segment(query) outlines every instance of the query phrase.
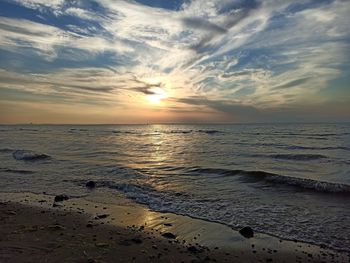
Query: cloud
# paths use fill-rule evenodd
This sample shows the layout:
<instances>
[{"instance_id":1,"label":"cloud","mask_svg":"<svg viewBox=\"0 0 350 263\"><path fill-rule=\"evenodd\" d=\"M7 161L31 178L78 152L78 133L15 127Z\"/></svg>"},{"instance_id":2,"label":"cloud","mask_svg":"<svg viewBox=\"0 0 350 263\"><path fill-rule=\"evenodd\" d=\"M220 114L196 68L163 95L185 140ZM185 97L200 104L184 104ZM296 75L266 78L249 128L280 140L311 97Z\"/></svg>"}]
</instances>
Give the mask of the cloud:
<instances>
[{"instance_id":1,"label":"cloud","mask_svg":"<svg viewBox=\"0 0 350 263\"><path fill-rule=\"evenodd\" d=\"M108 97L109 97L120 88L123 87L119 84L118 86L118 79L112 71L106 69L88 68L83 69L75 69L63 70L47 74L34 74L10 72L5 70L0 70L0 87L10 87L14 89L31 92L31 93L45 95L59 95L77 99L78 100L83 97L88 98L93 98L96 100L105 100L109 101ZM102 96L99 98L95 96Z\"/></svg>"},{"instance_id":2,"label":"cloud","mask_svg":"<svg viewBox=\"0 0 350 263\"><path fill-rule=\"evenodd\" d=\"M127 89L128 89L141 93L145 95L153 95L158 93L154 91L154 88L158 88L162 86L163 86L163 84L158 82L159 83L149 83L145 81L139 80L136 78L135 78L128 83L128 87L124 87ZM136 88L134 85L133 87L133 82L136 83Z\"/></svg>"},{"instance_id":3,"label":"cloud","mask_svg":"<svg viewBox=\"0 0 350 263\"><path fill-rule=\"evenodd\" d=\"M189 17L185 18L182 19L182 20L186 27L188 27L205 31L206 32L217 34L223 34L227 32L227 29L226 29L215 24L205 20L201 18Z\"/></svg>"},{"instance_id":4,"label":"cloud","mask_svg":"<svg viewBox=\"0 0 350 263\"><path fill-rule=\"evenodd\" d=\"M272 87L272 90L274 90L290 88L297 86L298 86L304 83L311 78L309 77L304 77L306 78L302 78L290 81L286 83L276 86Z\"/></svg>"},{"instance_id":5,"label":"cloud","mask_svg":"<svg viewBox=\"0 0 350 263\"><path fill-rule=\"evenodd\" d=\"M85 10L81 8L75 7L70 7L66 9L65 8L64 14L69 14L69 15L77 17L82 19L89 20L100 20L100 16L93 13L89 11Z\"/></svg>"},{"instance_id":6,"label":"cloud","mask_svg":"<svg viewBox=\"0 0 350 263\"><path fill-rule=\"evenodd\" d=\"M13 0L16 2L26 7L35 9L43 7L52 8L58 8L63 6L65 2L65 0L49 0L51 1L43 0Z\"/></svg>"},{"instance_id":7,"label":"cloud","mask_svg":"<svg viewBox=\"0 0 350 263\"><path fill-rule=\"evenodd\" d=\"M260 113L257 109L252 106L247 105L243 105L239 103L235 103L234 101L226 100L211 100L204 97L189 97L185 98L181 98L177 100L179 103L183 103L191 105L201 106L205 106L214 110L216 110L225 113L236 115L238 116L247 118L248 116L251 117L256 117Z\"/></svg>"},{"instance_id":8,"label":"cloud","mask_svg":"<svg viewBox=\"0 0 350 263\"><path fill-rule=\"evenodd\" d=\"M330 83L343 75L349 63L350 41L349 22L350 4L346 1L281 1L199 0L185 1L181 7L173 10L152 7L132 1L101 0L93 4L88 1L63 1L24 0L14 2L37 13L34 20L12 17L0 17L0 52L23 55L15 61L2 62L2 86L10 86L18 90L23 89L39 93L62 94L75 97L84 96L108 103L113 99L121 101L125 96L140 97L153 94L152 88L161 87L175 99L172 103L183 103L226 113L238 113L249 117L272 107L298 107L305 99L323 101L319 91L330 87ZM47 69L23 66L39 60L48 65ZM22 74L29 71L33 74ZM55 19L49 20L53 14ZM74 64L69 61L80 62Z\"/></svg>"},{"instance_id":9,"label":"cloud","mask_svg":"<svg viewBox=\"0 0 350 263\"><path fill-rule=\"evenodd\" d=\"M0 44L1 48L15 52L28 52L28 50L24 50L21 48L30 48L44 58L48 60L53 60L57 58L58 49L67 48L69 49L74 48L84 51L92 55L109 51L117 54L121 53L125 54L134 50L127 44L117 40L111 41L100 36L88 36L66 31L56 27L23 19L16 19L0 17ZM75 59L73 56L71 59Z\"/></svg>"}]
</instances>

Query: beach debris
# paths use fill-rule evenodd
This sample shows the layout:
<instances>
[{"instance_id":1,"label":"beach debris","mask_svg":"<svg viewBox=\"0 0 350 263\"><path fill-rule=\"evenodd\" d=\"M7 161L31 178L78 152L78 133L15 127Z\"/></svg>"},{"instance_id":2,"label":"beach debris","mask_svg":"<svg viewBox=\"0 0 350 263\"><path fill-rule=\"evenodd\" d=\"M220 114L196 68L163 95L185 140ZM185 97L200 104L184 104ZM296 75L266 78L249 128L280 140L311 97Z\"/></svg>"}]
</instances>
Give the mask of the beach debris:
<instances>
[{"instance_id":1,"label":"beach debris","mask_svg":"<svg viewBox=\"0 0 350 263\"><path fill-rule=\"evenodd\" d=\"M97 215L96 214L95 219L103 219L108 217L110 215L106 214L100 214L102 215Z\"/></svg>"},{"instance_id":2,"label":"beach debris","mask_svg":"<svg viewBox=\"0 0 350 263\"><path fill-rule=\"evenodd\" d=\"M246 238L252 238L254 236L254 232L252 228L248 226L246 227L244 227L240 230L239 231L240 234Z\"/></svg>"},{"instance_id":3,"label":"beach debris","mask_svg":"<svg viewBox=\"0 0 350 263\"><path fill-rule=\"evenodd\" d=\"M86 183L86 187L91 189L96 187L96 183L93 181L89 181Z\"/></svg>"},{"instance_id":4,"label":"beach debris","mask_svg":"<svg viewBox=\"0 0 350 263\"><path fill-rule=\"evenodd\" d=\"M65 200L68 200L69 198L66 194L63 194L55 196L54 201L55 202L61 202Z\"/></svg>"},{"instance_id":5,"label":"beach debris","mask_svg":"<svg viewBox=\"0 0 350 263\"><path fill-rule=\"evenodd\" d=\"M98 242L99 243L95 243L95 245L96 247L105 248L109 246L109 244L108 243Z\"/></svg>"},{"instance_id":6,"label":"beach debris","mask_svg":"<svg viewBox=\"0 0 350 263\"><path fill-rule=\"evenodd\" d=\"M11 210L4 213L8 214L6 215L16 215L18 214L14 211Z\"/></svg>"},{"instance_id":7,"label":"beach debris","mask_svg":"<svg viewBox=\"0 0 350 263\"><path fill-rule=\"evenodd\" d=\"M52 230L65 230L65 227L59 224L52 224L54 225L49 225L48 228Z\"/></svg>"},{"instance_id":8,"label":"beach debris","mask_svg":"<svg viewBox=\"0 0 350 263\"><path fill-rule=\"evenodd\" d=\"M38 231L39 227L38 229L38 226L34 225L35 226L29 226L24 229L25 232L33 232Z\"/></svg>"},{"instance_id":9,"label":"beach debris","mask_svg":"<svg viewBox=\"0 0 350 263\"><path fill-rule=\"evenodd\" d=\"M64 204L58 203L53 203L53 207L62 207L63 205Z\"/></svg>"},{"instance_id":10,"label":"beach debris","mask_svg":"<svg viewBox=\"0 0 350 263\"><path fill-rule=\"evenodd\" d=\"M165 233L163 233L162 236L166 238L173 239L177 238L175 237L177 236L172 233L168 232Z\"/></svg>"}]
</instances>

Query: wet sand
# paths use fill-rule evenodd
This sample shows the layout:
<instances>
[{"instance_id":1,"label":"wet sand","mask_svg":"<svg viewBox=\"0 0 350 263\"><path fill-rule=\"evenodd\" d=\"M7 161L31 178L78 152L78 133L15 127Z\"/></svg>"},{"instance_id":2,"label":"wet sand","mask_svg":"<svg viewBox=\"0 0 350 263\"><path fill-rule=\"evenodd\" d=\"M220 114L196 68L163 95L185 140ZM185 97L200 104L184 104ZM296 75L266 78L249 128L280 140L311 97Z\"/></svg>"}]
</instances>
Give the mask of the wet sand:
<instances>
[{"instance_id":1,"label":"wet sand","mask_svg":"<svg viewBox=\"0 0 350 263\"><path fill-rule=\"evenodd\" d=\"M70 198L66 201L54 203L54 196L23 193L1 193L0 198L0 262L349 262L349 257L347 253L338 252L305 243L283 240L260 233L255 233L253 238L246 239L236 231L223 225L173 214L153 212L141 205L135 204L127 200L122 200L115 204L98 202L99 197L92 201L87 198ZM106 199L101 196L101 200Z\"/></svg>"}]
</instances>

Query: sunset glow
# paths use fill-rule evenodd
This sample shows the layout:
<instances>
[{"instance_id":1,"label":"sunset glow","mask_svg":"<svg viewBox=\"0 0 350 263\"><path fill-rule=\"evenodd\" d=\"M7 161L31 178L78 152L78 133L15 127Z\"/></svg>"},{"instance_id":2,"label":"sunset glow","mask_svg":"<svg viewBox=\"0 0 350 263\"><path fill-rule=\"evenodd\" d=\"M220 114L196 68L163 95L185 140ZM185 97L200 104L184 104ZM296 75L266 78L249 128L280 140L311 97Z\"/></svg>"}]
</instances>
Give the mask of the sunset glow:
<instances>
[{"instance_id":1,"label":"sunset glow","mask_svg":"<svg viewBox=\"0 0 350 263\"><path fill-rule=\"evenodd\" d=\"M350 1L263 1L213 0L171 1L128 0L112 1L80 1L6 0L0 2L0 107L2 123L69 123L78 121L82 123L125 123L136 123L141 119L147 122L234 122L345 121L349 119L350 105L349 39Z\"/></svg>"},{"instance_id":2,"label":"sunset glow","mask_svg":"<svg viewBox=\"0 0 350 263\"><path fill-rule=\"evenodd\" d=\"M151 103L154 104L159 104L166 98L167 98L166 92L162 89L158 87L155 87L149 90L154 94L146 95L147 100Z\"/></svg>"}]
</instances>

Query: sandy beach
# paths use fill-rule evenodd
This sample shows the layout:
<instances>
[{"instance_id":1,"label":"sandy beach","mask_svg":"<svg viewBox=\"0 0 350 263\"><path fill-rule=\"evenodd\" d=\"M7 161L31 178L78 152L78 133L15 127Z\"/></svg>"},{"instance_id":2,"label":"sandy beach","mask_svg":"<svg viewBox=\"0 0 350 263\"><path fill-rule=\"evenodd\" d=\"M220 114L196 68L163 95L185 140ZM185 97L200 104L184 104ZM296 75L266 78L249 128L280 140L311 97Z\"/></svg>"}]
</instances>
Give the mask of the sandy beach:
<instances>
[{"instance_id":1,"label":"sandy beach","mask_svg":"<svg viewBox=\"0 0 350 263\"><path fill-rule=\"evenodd\" d=\"M222 225L173 214L152 212L141 205L132 203L127 200L119 200L118 204L111 204L92 202L85 198L73 198L60 202L54 202L53 196L24 193L2 193L0 207L1 226L0 231L0 262L349 262L349 255L305 243L283 240L259 233L255 233L253 238L245 238L236 231Z\"/></svg>"}]
</instances>

